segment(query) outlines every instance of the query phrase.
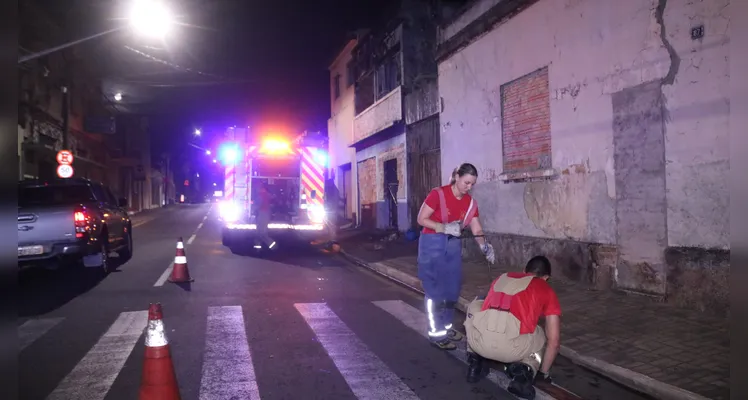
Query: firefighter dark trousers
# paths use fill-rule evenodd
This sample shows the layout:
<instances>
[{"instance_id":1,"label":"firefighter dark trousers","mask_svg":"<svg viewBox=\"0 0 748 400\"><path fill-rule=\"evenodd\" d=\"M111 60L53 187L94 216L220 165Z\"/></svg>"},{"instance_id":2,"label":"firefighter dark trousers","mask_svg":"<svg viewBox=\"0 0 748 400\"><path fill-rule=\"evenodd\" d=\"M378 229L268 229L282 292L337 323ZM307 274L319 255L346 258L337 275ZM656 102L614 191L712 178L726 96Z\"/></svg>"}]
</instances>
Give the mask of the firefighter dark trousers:
<instances>
[{"instance_id":1,"label":"firefighter dark trousers","mask_svg":"<svg viewBox=\"0 0 748 400\"><path fill-rule=\"evenodd\" d=\"M452 322L454 314L454 308L459 298L462 279L462 251L460 239L448 239L447 235L440 233L434 234L422 234L419 239L418 254L418 272L425 294L425 304L428 321L428 335L431 341L440 341L447 338L448 332L452 327Z\"/></svg>"}]
</instances>

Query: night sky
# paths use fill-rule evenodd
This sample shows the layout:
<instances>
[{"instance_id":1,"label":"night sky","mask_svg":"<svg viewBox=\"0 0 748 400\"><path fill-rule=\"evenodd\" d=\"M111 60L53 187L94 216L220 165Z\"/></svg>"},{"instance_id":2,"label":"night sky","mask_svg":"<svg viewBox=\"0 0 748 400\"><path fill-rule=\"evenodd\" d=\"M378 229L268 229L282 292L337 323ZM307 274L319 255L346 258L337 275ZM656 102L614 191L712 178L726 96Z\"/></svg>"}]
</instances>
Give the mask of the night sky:
<instances>
[{"instance_id":1,"label":"night sky","mask_svg":"<svg viewBox=\"0 0 748 400\"><path fill-rule=\"evenodd\" d=\"M75 48L80 51L82 62L95 69L115 86L104 85L110 96L121 89L123 96L121 112L147 113L151 118L155 153L165 146L187 141L194 127L201 127L208 138L231 125L283 128L294 134L308 129L326 131L330 110L329 64L345 42L345 33L361 28L376 28L392 13L396 0L280 0L272 1L250 0L170 0L170 6L176 13L181 24L171 37L164 41L149 42L130 33L117 33L92 40ZM20 0L21 18L35 20L32 32L46 30L48 25L29 10L40 9L62 27L60 31L51 30L42 34L53 45L97 33L123 24L124 11L133 0ZM155 62L147 56L170 63Z\"/></svg>"},{"instance_id":2,"label":"night sky","mask_svg":"<svg viewBox=\"0 0 748 400\"><path fill-rule=\"evenodd\" d=\"M344 44L346 32L359 28L375 26L388 12L388 1L380 0L250 1L246 0L206 1L184 10L184 20L196 27L180 28L167 54L180 65L199 71L204 74L179 73L178 77L159 74L161 80L177 86L154 88L159 93L154 105L155 117L153 121L154 131L168 143L182 135L189 135L193 126L200 126L208 136L222 131L229 125L250 125L261 129L267 127L286 129L292 134L305 130L326 131L330 110L329 64ZM194 86L190 82L219 82L225 80L235 83ZM130 79L139 82L152 76L146 75Z\"/></svg>"}]
</instances>

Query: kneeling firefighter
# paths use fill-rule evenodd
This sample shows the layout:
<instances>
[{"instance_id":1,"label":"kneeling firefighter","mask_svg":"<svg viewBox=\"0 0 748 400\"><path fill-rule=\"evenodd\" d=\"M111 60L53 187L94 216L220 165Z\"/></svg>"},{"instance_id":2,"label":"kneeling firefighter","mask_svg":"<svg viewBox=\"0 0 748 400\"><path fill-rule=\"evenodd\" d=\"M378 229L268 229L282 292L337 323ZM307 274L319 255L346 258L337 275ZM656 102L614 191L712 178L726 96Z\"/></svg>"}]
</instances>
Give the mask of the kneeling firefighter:
<instances>
[{"instance_id":1,"label":"kneeling firefighter","mask_svg":"<svg viewBox=\"0 0 748 400\"><path fill-rule=\"evenodd\" d=\"M425 302L428 319L428 335L432 343L441 349L448 350L456 350L456 345L451 342L461 340L463 335L452 327L454 308L459 298L462 280L462 246L459 237L463 229L469 226L478 244L489 262L494 264L495 256L493 248L484 238L479 218L477 202L468 194L478 178L477 170L472 164L466 163L454 170L449 185L432 189L422 205L416 222L423 227L418 246L418 274L425 292Z\"/></svg>"},{"instance_id":2,"label":"kneeling firefighter","mask_svg":"<svg viewBox=\"0 0 748 400\"><path fill-rule=\"evenodd\" d=\"M550 382L549 370L557 355L560 344L560 322L561 308L556 294L547 282L551 274L551 264L546 257L536 256L528 262L523 272L510 272L502 274L493 282L485 299L475 299L468 307L465 325L467 337L469 364L467 378L468 382L476 382L481 376L484 358L494 360L506 365L506 372L512 380L508 390L519 397L530 399L535 397L534 383L540 380ZM539 317L545 317L545 329L538 327Z\"/></svg>"}]
</instances>

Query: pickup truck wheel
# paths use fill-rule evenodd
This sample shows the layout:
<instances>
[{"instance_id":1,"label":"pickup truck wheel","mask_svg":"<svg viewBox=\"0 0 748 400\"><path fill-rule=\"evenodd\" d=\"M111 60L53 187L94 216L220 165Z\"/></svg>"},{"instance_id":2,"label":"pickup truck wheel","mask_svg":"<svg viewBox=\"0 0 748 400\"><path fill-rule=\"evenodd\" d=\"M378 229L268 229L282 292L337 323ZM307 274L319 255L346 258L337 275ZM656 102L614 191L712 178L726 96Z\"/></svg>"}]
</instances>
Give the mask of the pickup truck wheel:
<instances>
[{"instance_id":1,"label":"pickup truck wheel","mask_svg":"<svg viewBox=\"0 0 748 400\"><path fill-rule=\"evenodd\" d=\"M126 247L123 249L118 251L118 255L121 261L125 262L129 261L132 257L133 253L133 246L132 233L128 232L125 238L126 243Z\"/></svg>"},{"instance_id":2,"label":"pickup truck wheel","mask_svg":"<svg viewBox=\"0 0 748 400\"><path fill-rule=\"evenodd\" d=\"M99 253L90 255L83 258L84 267L89 268L97 268L105 274L109 273L109 254L108 243L103 240L101 242ZM107 238L106 234L104 237Z\"/></svg>"}]
</instances>

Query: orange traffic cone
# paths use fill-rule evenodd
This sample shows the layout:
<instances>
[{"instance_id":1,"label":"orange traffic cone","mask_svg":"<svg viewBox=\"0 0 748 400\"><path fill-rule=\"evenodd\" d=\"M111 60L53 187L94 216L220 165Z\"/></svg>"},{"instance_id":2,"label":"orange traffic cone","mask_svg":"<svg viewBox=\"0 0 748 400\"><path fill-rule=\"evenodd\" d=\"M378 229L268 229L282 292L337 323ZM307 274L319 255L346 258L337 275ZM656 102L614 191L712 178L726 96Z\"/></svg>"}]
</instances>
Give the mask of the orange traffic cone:
<instances>
[{"instance_id":1,"label":"orange traffic cone","mask_svg":"<svg viewBox=\"0 0 748 400\"><path fill-rule=\"evenodd\" d=\"M180 400L181 398L171 357L170 350L163 322L162 308L160 303L149 305L148 322L145 339L145 355L139 395L139 400Z\"/></svg>"},{"instance_id":2,"label":"orange traffic cone","mask_svg":"<svg viewBox=\"0 0 748 400\"><path fill-rule=\"evenodd\" d=\"M169 280L170 282L175 283L191 282L195 280L190 278L184 246L181 236L178 240L172 271Z\"/></svg>"}]
</instances>

